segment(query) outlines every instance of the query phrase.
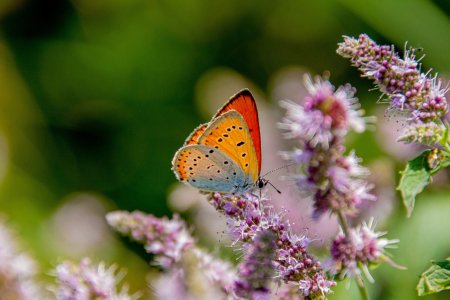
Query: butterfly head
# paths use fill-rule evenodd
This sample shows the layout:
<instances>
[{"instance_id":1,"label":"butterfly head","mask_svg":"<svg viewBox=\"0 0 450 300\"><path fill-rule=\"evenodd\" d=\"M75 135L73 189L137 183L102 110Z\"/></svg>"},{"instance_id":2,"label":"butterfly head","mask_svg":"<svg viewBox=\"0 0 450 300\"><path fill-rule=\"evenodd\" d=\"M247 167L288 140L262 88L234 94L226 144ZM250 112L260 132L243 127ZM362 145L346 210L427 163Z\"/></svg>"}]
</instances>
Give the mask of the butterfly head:
<instances>
[{"instance_id":1,"label":"butterfly head","mask_svg":"<svg viewBox=\"0 0 450 300\"><path fill-rule=\"evenodd\" d=\"M256 180L255 186L261 190L263 188L268 184L274 188L280 195L281 193L281 191L274 186L270 181L264 178L260 177Z\"/></svg>"}]
</instances>

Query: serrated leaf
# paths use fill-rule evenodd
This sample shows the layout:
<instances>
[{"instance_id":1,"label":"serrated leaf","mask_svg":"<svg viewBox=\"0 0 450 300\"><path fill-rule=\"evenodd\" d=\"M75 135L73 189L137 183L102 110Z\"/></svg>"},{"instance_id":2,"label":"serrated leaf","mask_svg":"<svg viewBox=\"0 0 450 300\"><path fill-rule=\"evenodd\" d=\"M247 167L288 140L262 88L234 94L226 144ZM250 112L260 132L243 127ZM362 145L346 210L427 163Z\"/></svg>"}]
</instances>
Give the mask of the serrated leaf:
<instances>
[{"instance_id":1,"label":"serrated leaf","mask_svg":"<svg viewBox=\"0 0 450 300\"><path fill-rule=\"evenodd\" d=\"M426 150L416 158L408 162L405 169L401 173L401 177L400 182L397 188L401 193L403 199L403 203L405 207L407 212L407 216L410 217L414 208L415 200L416 195L423 191L424 188L429 184L431 180L431 176L430 171L428 167L427 160L427 155L431 150Z\"/></svg>"},{"instance_id":2,"label":"serrated leaf","mask_svg":"<svg viewBox=\"0 0 450 300\"><path fill-rule=\"evenodd\" d=\"M432 262L432 266L421 275L419 282L416 288L419 296L422 296L432 294L439 292L443 290L450 289L450 257L444 261L438 262Z\"/></svg>"}]
</instances>

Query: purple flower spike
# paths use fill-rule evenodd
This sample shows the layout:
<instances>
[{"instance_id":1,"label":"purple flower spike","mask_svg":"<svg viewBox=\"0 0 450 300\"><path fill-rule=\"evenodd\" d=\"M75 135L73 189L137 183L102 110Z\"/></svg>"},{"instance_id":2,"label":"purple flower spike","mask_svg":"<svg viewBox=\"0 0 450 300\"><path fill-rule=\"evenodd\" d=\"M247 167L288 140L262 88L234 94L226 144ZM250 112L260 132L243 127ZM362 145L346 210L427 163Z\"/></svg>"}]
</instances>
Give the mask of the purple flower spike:
<instances>
[{"instance_id":1,"label":"purple flower spike","mask_svg":"<svg viewBox=\"0 0 450 300\"><path fill-rule=\"evenodd\" d=\"M292 176L302 192L313 199L315 209L313 217L317 218L327 211L342 211L348 214L356 214L357 208L364 200L375 200L375 196L369 193L371 187L364 178L369 174L368 170L359 165L360 159L352 152L349 156L344 155L345 149L343 142L349 130L360 132L365 130L365 121L359 108L359 104L354 95L354 89L348 85L338 88L336 92L330 82L317 79L314 84L309 77L306 77L306 85L310 94L306 97L304 106L291 102L285 101L280 104L286 109L286 115L279 127L287 131L286 137L295 140L298 144L299 149L283 153L283 157L298 165L298 172Z\"/></svg>"},{"instance_id":2,"label":"purple flower spike","mask_svg":"<svg viewBox=\"0 0 450 300\"><path fill-rule=\"evenodd\" d=\"M7 225L2 215L0 215L0 298L6 297L6 299L30 300L44 298L41 290L35 279L37 272L37 264L29 255L29 254L21 250L15 233L7 227Z\"/></svg>"},{"instance_id":3,"label":"purple flower spike","mask_svg":"<svg viewBox=\"0 0 450 300\"><path fill-rule=\"evenodd\" d=\"M235 292L238 296L253 299L269 299L270 292L269 287L270 283L275 271L275 268L273 260L275 259L275 254L274 250L276 246L276 234L271 230L266 230L257 233L252 243L247 247L244 261L239 266L238 272L239 278L235 283Z\"/></svg>"},{"instance_id":4,"label":"purple flower spike","mask_svg":"<svg viewBox=\"0 0 450 300\"><path fill-rule=\"evenodd\" d=\"M398 138L398 141L402 141L406 143L418 143L426 145L432 146L440 142L444 135L445 127L432 122L425 123L419 122L418 123L412 124L404 130L403 134Z\"/></svg>"},{"instance_id":5,"label":"purple flower spike","mask_svg":"<svg viewBox=\"0 0 450 300\"><path fill-rule=\"evenodd\" d=\"M176 298L182 293L191 294L192 290L200 289L219 296L213 298L233 297L233 284L236 279L235 269L228 263L216 258L195 246L195 242L183 221L178 216L174 216L172 220L165 218L159 218L136 211L131 213L124 211L117 211L107 214L107 221L114 229L138 242L144 244L146 251L155 255L156 264L163 268L166 273L158 283L166 282L174 286L174 290L168 291L159 284L155 286L156 295L164 299L169 297ZM193 287L188 284L190 277L201 277L203 286L197 286ZM187 296L183 298L190 299Z\"/></svg>"},{"instance_id":6,"label":"purple flower spike","mask_svg":"<svg viewBox=\"0 0 450 300\"><path fill-rule=\"evenodd\" d=\"M421 73L420 59L416 60L415 49L405 50L403 59L395 52L393 46L378 45L365 34L361 34L358 39L350 37L344 37L344 42L340 43L336 53L348 59L362 72L362 76L372 79L383 95L387 96L390 106L389 111L399 111L406 115L408 124L399 140L408 143L413 142L429 146L442 142L444 147L448 147L448 141L442 141L443 123L441 119L448 113L448 105L445 95L448 90L448 85L443 88L441 79L429 75L430 72Z\"/></svg>"},{"instance_id":7,"label":"purple flower spike","mask_svg":"<svg viewBox=\"0 0 450 300\"><path fill-rule=\"evenodd\" d=\"M266 247L267 239L260 239L271 231L275 237L274 247L272 247L270 257L264 258L264 266L268 266L268 261L272 258L275 277L282 282L296 287L296 293L313 299L331 292L330 287L335 285L335 282L328 279L323 271L320 262L307 251L309 240L304 236L300 236L293 233L289 222L283 220L282 216L267 205L268 198L259 199L257 195L249 194L241 196L229 196L217 193L210 195L210 202L216 210L227 216L227 221L230 228L231 236L235 239L235 243L242 243L247 250L247 255L245 261L240 270L241 279L236 282L235 289L240 292L248 292L252 290L256 292L254 283L257 278L258 285L262 286L262 278L250 272L256 262L257 253L263 253L270 250ZM257 294L252 294L256 300L256 295L263 297L266 293L266 288L261 288ZM258 267L260 273L262 268L268 274L269 268ZM311 287L302 283L311 282ZM233 210L225 209L233 205ZM249 274L247 278L243 275ZM319 286L322 288L314 288Z\"/></svg>"},{"instance_id":8,"label":"purple flower spike","mask_svg":"<svg viewBox=\"0 0 450 300\"><path fill-rule=\"evenodd\" d=\"M92 265L89 259L85 258L78 264L67 261L62 263L57 266L54 272L57 280L56 286L51 288L57 299L64 300L84 300L88 299L119 300L135 300L139 298L139 294L129 295L126 285L119 291L116 286L123 277L123 272L116 273L116 266L106 267L104 263L100 263L98 266Z\"/></svg>"},{"instance_id":9,"label":"purple flower spike","mask_svg":"<svg viewBox=\"0 0 450 300\"><path fill-rule=\"evenodd\" d=\"M445 98L446 89L441 88L442 82L435 77L431 78L420 71L420 67L419 60L416 60L414 49L406 50L403 59L396 53L393 46L382 45L378 45L365 34L361 34L358 39L350 37L344 37L344 42L340 43L336 53L348 59L367 77L374 80L381 92L388 96L390 103L392 109L396 110L414 112L419 119L424 122L437 119L443 116L447 113L447 102Z\"/></svg>"},{"instance_id":10,"label":"purple flower spike","mask_svg":"<svg viewBox=\"0 0 450 300\"><path fill-rule=\"evenodd\" d=\"M286 116L279 125L281 129L286 130L286 137L292 139L307 140L312 148L318 145L327 149L335 137L342 137L351 129L358 132L365 131L365 121L359 108L360 106L356 98L354 98L355 89L349 85L339 87L336 91L329 81L324 81L317 77L314 83L309 76L305 76L305 85L310 95L305 98L305 104L301 106L289 101L285 101L281 102L281 106L287 110Z\"/></svg>"},{"instance_id":11,"label":"purple flower spike","mask_svg":"<svg viewBox=\"0 0 450 300\"><path fill-rule=\"evenodd\" d=\"M390 240L380 237L385 236L386 232L375 232L373 228L373 220L370 220L369 224L364 223L359 227L351 229L347 238L342 232L337 236L333 242L330 250L333 263L333 272L339 273L341 279L347 276L356 276L360 274L360 270L361 266L367 278L371 281L374 281L368 270L368 267L377 265L384 261L388 262L395 266L390 260L386 254L386 248L394 248L393 244L400 242L397 240Z\"/></svg>"},{"instance_id":12,"label":"purple flower spike","mask_svg":"<svg viewBox=\"0 0 450 300\"><path fill-rule=\"evenodd\" d=\"M166 269L170 268L181 260L183 252L194 245L194 240L183 222L175 215L172 220L165 218L157 218L151 215L147 215L141 212L137 211L131 213L123 211L116 211L108 214L106 218L110 226L121 233L128 236L137 241L144 244L147 252L155 255L155 260L157 264Z\"/></svg>"}]
</instances>

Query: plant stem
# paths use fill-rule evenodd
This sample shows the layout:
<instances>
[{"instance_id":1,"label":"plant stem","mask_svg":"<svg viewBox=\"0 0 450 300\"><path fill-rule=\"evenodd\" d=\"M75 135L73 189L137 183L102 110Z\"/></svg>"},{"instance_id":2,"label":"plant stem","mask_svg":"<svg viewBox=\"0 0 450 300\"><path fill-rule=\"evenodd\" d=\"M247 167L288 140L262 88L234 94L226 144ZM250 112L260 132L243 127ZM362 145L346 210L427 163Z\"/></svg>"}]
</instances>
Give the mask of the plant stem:
<instances>
[{"instance_id":1,"label":"plant stem","mask_svg":"<svg viewBox=\"0 0 450 300\"><path fill-rule=\"evenodd\" d=\"M355 278L361 297L361 299L365 300L369 300L370 299L362 277L360 276L362 275L357 275ZM341 210L338 210L337 213L340 225L344 233L347 238L350 238L349 226L345 217Z\"/></svg>"}]
</instances>

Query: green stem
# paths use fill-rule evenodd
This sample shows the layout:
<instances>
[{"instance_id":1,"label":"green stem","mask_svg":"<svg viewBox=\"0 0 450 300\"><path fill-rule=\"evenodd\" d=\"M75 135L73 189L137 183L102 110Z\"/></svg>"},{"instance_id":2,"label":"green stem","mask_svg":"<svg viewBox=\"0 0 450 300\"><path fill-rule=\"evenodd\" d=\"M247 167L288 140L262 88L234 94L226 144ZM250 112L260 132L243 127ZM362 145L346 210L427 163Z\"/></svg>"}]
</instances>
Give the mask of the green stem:
<instances>
[{"instance_id":1,"label":"green stem","mask_svg":"<svg viewBox=\"0 0 450 300\"><path fill-rule=\"evenodd\" d=\"M450 153L449 140L449 125L446 121L442 123L445 127L445 130L443 138L441 143L445 149L448 155Z\"/></svg>"},{"instance_id":2,"label":"green stem","mask_svg":"<svg viewBox=\"0 0 450 300\"><path fill-rule=\"evenodd\" d=\"M359 275L355 277L355 280L357 284L361 297L361 299L366 300L370 300L370 298L368 294L368 292L366 288L363 280L361 276Z\"/></svg>"},{"instance_id":3,"label":"green stem","mask_svg":"<svg viewBox=\"0 0 450 300\"><path fill-rule=\"evenodd\" d=\"M363 278L362 279L361 275L357 275L355 278L361 297L362 300L370 300L367 289L366 289ZM337 213L340 225L344 233L347 238L350 238L349 226L345 217L341 210L338 210Z\"/></svg>"}]
</instances>

